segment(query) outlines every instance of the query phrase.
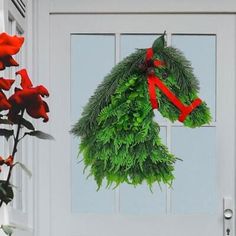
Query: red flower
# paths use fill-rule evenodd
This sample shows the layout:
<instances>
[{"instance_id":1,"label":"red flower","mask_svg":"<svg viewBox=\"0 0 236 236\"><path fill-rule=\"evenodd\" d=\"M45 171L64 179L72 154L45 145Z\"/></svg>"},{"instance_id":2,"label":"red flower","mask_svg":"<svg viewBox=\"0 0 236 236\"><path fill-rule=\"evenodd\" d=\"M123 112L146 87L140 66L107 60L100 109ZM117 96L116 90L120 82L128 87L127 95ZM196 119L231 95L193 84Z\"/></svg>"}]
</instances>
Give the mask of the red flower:
<instances>
[{"instance_id":1,"label":"red flower","mask_svg":"<svg viewBox=\"0 0 236 236\"><path fill-rule=\"evenodd\" d=\"M24 39L23 37L13 36L9 36L9 35L5 33L1 33L0 36L0 70L4 70L6 66L7 67L14 66L18 66L18 64L12 57L12 55L14 55L19 52L20 49L24 41Z\"/></svg>"},{"instance_id":2,"label":"red flower","mask_svg":"<svg viewBox=\"0 0 236 236\"><path fill-rule=\"evenodd\" d=\"M12 166L14 161L14 160L13 156L10 155L5 161L0 155L0 166L4 165L4 164L8 166Z\"/></svg>"},{"instance_id":3,"label":"red flower","mask_svg":"<svg viewBox=\"0 0 236 236\"><path fill-rule=\"evenodd\" d=\"M0 78L0 111L5 110L7 110L11 108L11 104L8 102L7 98L3 92L2 90L9 90L14 82L14 80L10 79L9 79Z\"/></svg>"},{"instance_id":4,"label":"red flower","mask_svg":"<svg viewBox=\"0 0 236 236\"><path fill-rule=\"evenodd\" d=\"M9 112L8 116L9 120L13 121L14 122L18 119L18 115L21 110L25 109L30 116L34 118L43 118L43 122L47 122L49 118L48 117L47 113L49 112L49 108L46 102L42 100L42 97L47 96L48 98L49 94L48 91L45 87L41 85L39 86L33 87L32 83L25 69L19 70L16 74L21 76L21 85L22 89L17 88L16 87L15 92L9 99L9 101L12 106L12 107Z\"/></svg>"},{"instance_id":5,"label":"red flower","mask_svg":"<svg viewBox=\"0 0 236 236\"><path fill-rule=\"evenodd\" d=\"M5 164L8 166L12 166L14 161L13 155L12 157L11 155L5 160Z\"/></svg>"}]
</instances>

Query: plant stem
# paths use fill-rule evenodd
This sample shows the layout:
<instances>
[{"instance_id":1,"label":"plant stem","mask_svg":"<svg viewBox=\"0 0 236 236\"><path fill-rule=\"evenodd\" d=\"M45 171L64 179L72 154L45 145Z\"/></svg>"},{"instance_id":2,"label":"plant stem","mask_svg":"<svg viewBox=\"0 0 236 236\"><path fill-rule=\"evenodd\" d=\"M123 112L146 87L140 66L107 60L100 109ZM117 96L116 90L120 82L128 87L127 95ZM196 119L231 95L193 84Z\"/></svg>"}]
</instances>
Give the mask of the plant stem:
<instances>
[{"instance_id":1,"label":"plant stem","mask_svg":"<svg viewBox=\"0 0 236 236\"><path fill-rule=\"evenodd\" d=\"M14 144L12 152L13 161L14 159L15 155L17 151L17 146L19 141L19 137L21 126L21 122L24 114L24 110L22 110L20 114L19 121L18 123L16 135L14 139ZM5 183L7 187L9 184L12 173L12 168L13 170L14 165L10 165L8 173L6 181ZM0 206L1 207L3 203L3 202L1 199Z\"/></svg>"}]
</instances>

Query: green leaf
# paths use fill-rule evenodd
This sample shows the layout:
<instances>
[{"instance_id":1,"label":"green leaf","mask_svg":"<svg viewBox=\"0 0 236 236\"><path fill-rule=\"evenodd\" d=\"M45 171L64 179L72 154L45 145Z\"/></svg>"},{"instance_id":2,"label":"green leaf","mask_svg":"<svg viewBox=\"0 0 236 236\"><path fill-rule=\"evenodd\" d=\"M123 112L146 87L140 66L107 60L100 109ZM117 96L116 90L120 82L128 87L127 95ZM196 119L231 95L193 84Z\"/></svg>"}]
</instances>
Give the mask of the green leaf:
<instances>
[{"instance_id":1,"label":"green leaf","mask_svg":"<svg viewBox=\"0 0 236 236\"><path fill-rule=\"evenodd\" d=\"M34 131L35 129L32 123L29 121L23 118L22 118L21 122L23 126L25 126L27 129L32 130Z\"/></svg>"},{"instance_id":2,"label":"green leaf","mask_svg":"<svg viewBox=\"0 0 236 236\"><path fill-rule=\"evenodd\" d=\"M36 130L37 131L28 132L24 134L27 135L28 135L36 137L40 139L55 140L53 136L44 132Z\"/></svg>"},{"instance_id":3,"label":"green leaf","mask_svg":"<svg viewBox=\"0 0 236 236\"><path fill-rule=\"evenodd\" d=\"M5 234L11 236L13 233L13 227L12 227L8 225L1 225L1 229L3 230Z\"/></svg>"},{"instance_id":4,"label":"green leaf","mask_svg":"<svg viewBox=\"0 0 236 236\"><path fill-rule=\"evenodd\" d=\"M131 79L130 81L129 79L129 84L131 85L135 84L135 79Z\"/></svg>"},{"instance_id":5,"label":"green leaf","mask_svg":"<svg viewBox=\"0 0 236 236\"><path fill-rule=\"evenodd\" d=\"M14 134L13 130L4 129L0 129L0 136L4 136L7 140Z\"/></svg>"},{"instance_id":6,"label":"green leaf","mask_svg":"<svg viewBox=\"0 0 236 236\"><path fill-rule=\"evenodd\" d=\"M13 165L18 165L16 164L20 165L20 166L26 173L30 178L32 177L32 173L24 164L20 162L17 162Z\"/></svg>"},{"instance_id":7,"label":"green leaf","mask_svg":"<svg viewBox=\"0 0 236 236\"><path fill-rule=\"evenodd\" d=\"M160 49L165 47L165 37L166 33L164 31L164 34L160 36L160 37L155 40L152 46L152 47L154 51L155 52L156 52Z\"/></svg>"},{"instance_id":8,"label":"green leaf","mask_svg":"<svg viewBox=\"0 0 236 236\"><path fill-rule=\"evenodd\" d=\"M1 199L4 203L8 204L9 202L13 200L14 194L12 188L13 187L9 184L10 183L6 184L6 180L0 180L0 201Z\"/></svg>"},{"instance_id":9,"label":"green leaf","mask_svg":"<svg viewBox=\"0 0 236 236\"><path fill-rule=\"evenodd\" d=\"M136 121L139 123L143 122L142 121L142 118L138 117L137 117Z\"/></svg>"},{"instance_id":10,"label":"green leaf","mask_svg":"<svg viewBox=\"0 0 236 236\"><path fill-rule=\"evenodd\" d=\"M12 125L14 123L10 121L11 120L5 119L0 119L0 124Z\"/></svg>"},{"instance_id":11,"label":"green leaf","mask_svg":"<svg viewBox=\"0 0 236 236\"><path fill-rule=\"evenodd\" d=\"M1 183L0 186L0 192L2 192L5 196L7 194L4 188L5 187L2 187Z\"/></svg>"},{"instance_id":12,"label":"green leaf","mask_svg":"<svg viewBox=\"0 0 236 236\"><path fill-rule=\"evenodd\" d=\"M15 120L17 120L13 123L18 124L20 123L18 122L21 122L21 126L22 125L28 129L31 130L35 130L35 129L32 123L29 121L23 118L19 115L17 115Z\"/></svg>"},{"instance_id":13,"label":"green leaf","mask_svg":"<svg viewBox=\"0 0 236 236\"><path fill-rule=\"evenodd\" d=\"M137 97L138 95L138 93L136 92L134 92L130 94L128 98L131 100Z\"/></svg>"}]
</instances>

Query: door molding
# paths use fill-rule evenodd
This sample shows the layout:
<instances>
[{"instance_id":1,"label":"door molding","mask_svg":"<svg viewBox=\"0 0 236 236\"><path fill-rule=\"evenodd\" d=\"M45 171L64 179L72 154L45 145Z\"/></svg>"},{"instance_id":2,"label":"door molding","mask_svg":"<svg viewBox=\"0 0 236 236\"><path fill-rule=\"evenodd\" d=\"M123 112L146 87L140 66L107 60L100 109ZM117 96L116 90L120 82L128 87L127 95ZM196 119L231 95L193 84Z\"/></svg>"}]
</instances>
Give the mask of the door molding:
<instances>
[{"instance_id":1,"label":"door molding","mask_svg":"<svg viewBox=\"0 0 236 236\"><path fill-rule=\"evenodd\" d=\"M232 14L236 12L236 5L234 0L217 1L213 2L211 0L199 1L187 1L183 0L175 1L149 0L143 2L138 0L135 5L132 0L120 0L119 3L115 0L108 1L106 0L97 1L79 0L81 1L73 0L66 1L62 0L50 0L50 14L78 14L97 13L120 14L118 13L139 14L143 13L146 14L164 14L168 13L173 14L179 13L180 14L189 14L198 13L213 14L217 13L218 14L225 14L223 13Z\"/></svg>"}]
</instances>

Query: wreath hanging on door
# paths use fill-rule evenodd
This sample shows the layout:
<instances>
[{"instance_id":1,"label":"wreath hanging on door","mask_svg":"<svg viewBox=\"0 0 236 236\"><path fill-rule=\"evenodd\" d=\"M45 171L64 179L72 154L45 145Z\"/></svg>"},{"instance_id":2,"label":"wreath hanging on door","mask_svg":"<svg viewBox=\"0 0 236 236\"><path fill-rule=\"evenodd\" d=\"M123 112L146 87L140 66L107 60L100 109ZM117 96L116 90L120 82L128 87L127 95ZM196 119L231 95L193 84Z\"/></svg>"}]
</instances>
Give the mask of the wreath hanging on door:
<instances>
[{"instance_id":1,"label":"wreath hanging on door","mask_svg":"<svg viewBox=\"0 0 236 236\"><path fill-rule=\"evenodd\" d=\"M99 189L104 179L107 179L107 188L115 183L115 187L124 182L136 186L146 181L150 188L155 182L171 185L174 178L173 172L175 163L178 158L169 152L167 147L163 144L159 136L160 128L157 122L153 121L154 115L153 109L157 109L163 117L167 118L172 122L179 120L185 126L193 128L210 123L211 117L207 104L198 97L199 85L198 81L194 75L190 63L178 49L166 46L165 37L165 33L155 40L151 48L145 49L138 49L115 66L98 87L86 106L85 106L82 116L72 129L73 134L81 138L80 151L83 155L85 167L90 167L90 175L94 176Z\"/></svg>"}]
</instances>

